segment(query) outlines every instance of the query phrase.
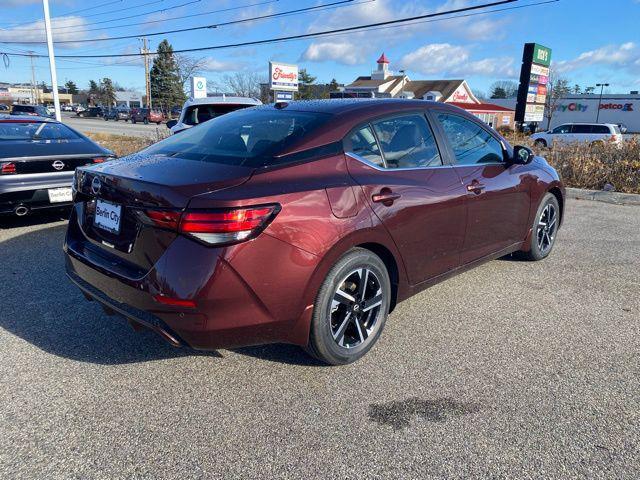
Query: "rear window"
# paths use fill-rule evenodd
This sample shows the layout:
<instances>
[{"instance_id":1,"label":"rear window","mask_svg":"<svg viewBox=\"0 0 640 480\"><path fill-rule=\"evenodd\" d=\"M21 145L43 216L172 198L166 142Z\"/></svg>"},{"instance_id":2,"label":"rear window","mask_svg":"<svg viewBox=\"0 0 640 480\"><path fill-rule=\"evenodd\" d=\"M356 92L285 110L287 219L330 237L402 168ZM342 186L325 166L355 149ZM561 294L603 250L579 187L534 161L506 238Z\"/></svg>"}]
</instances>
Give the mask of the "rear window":
<instances>
[{"instance_id":1,"label":"rear window","mask_svg":"<svg viewBox=\"0 0 640 480\"><path fill-rule=\"evenodd\" d=\"M592 128L592 133L597 134L609 134L611 133L609 127L605 125L593 125Z\"/></svg>"},{"instance_id":2,"label":"rear window","mask_svg":"<svg viewBox=\"0 0 640 480\"><path fill-rule=\"evenodd\" d=\"M271 109L257 110L251 109L220 116L200 125L170 137L144 150L148 154L159 154L203 161L226 164L259 167L277 163L273 156L326 122L332 115L320 113L288 111Z\"/></svg>"},{"instance_id":3,"label":"rear window","mask_svg":"<svg viewBox=\"0 0 640 480\"><path fill-rule=\"evenodd\" d=\"M80 138L78 134L64 125L57 123L53 123L35 122L31 123L23 122L0 122L0 141L19 140L70 140Z\"/></svg>"},{"instance_id":4,"label":"rear window","mask_svg":"<svg viewBox=\"0 0 640 480\"><path fill-rule=\"evenodd\" d=\"M184 115L183 123L191 126L199 124L228 113L251 106L252 105L234 104L221 104L219 105L194 105L187 108Z\"/></svg>"}]
</instances>

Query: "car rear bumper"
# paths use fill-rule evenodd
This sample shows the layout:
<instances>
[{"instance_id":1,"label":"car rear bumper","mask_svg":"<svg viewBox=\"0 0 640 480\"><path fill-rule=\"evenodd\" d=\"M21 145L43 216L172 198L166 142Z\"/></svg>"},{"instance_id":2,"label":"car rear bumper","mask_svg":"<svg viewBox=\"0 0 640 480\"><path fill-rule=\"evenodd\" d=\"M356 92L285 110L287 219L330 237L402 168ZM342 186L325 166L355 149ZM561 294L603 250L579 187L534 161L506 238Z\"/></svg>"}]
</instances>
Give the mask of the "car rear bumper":
<instances>
[{"instance_id":1,"label":"car rear bumper","mask_svg":"<svg viewBox=\"0 0 640 480\"><path fill-rule=\"evenodd\" d=\"M48 190L55 188L71 187L73 179L74 172L70 171L60 172L15 175L6 175L0 177L0 213L12 213L17 206L23 205L33 210L51 208L57 208L71 205L71 202L61 202L51 203L49 199Z\"/></svg>"},{"instance_id":2,"label":"car rear bumper","mask_svg":"<svg viewBox=\"0 0 640 480\"><path fill-rule=\"evenodd\" d=\"M87 296L100 302L103 306L155 331L173 345L186 345L196 349L207 350L279 342L307 344L310 309L303 305L302 293L316 266L315 259L293 247L264 234L252 242L251 248L214 248L205 246L182 236L176 238L149 271L136 278L127 278L114 272L115 267L109 262L119 262L108 250L97 248L73 233L72 222L78 222L73 211L64 247L66 254L66 270L69 277ZM158 295L194 302L196 308L180 307L157 302ZM288 272L286 262L297 261ZM302 292L293 292L297 284Z\"/></svg>"}]
</instances>

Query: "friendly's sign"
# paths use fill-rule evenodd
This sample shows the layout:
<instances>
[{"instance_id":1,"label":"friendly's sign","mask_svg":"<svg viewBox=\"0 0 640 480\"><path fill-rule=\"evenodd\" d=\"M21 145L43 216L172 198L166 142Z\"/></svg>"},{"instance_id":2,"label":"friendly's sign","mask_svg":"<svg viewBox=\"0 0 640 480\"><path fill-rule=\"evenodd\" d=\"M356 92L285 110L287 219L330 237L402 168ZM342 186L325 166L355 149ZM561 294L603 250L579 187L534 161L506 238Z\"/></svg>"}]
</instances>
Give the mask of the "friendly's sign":
<instances>
[{"instance_id":1,"label":"friendly's sign","mask_svg":"<svg viewBox=\"0 0 640 480\"><path fill-rule=\"evenodd\" d=\"M269 62L270 89L276 91L291 91L298 92L298 65L288 64L278 62Z\"/></svg>"}]
</instances>

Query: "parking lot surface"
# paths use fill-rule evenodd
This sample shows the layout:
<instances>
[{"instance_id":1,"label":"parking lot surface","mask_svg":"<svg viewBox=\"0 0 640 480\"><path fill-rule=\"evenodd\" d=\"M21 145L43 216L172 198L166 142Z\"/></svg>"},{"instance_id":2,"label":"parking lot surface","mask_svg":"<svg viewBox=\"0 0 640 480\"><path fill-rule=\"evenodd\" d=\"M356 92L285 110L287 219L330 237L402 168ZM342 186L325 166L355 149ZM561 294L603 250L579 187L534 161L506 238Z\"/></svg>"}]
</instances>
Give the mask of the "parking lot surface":
<instances>
[{"instance_id":1,"label":"parking lot surface","mask_svg":"<svg viewBox=\"0 0 640 480\"><path fill-rule=\"evenodd\" d=\"M169 131L164 123L160 125L139 123L133 124L131 122L119 121L117 122L112 120L106 121L102 118L85 118L79 117L74 113L62 112L62 121L71 127L81 132L115 134L135 137L158 138L158 131L162 137L167 135Z\"/></svg>"},{"instance_id":2,"label":"parking lot surface","mask_svg":"<svg viewBox=\"0 0 640 480\"><path fill-rule=\"evenodd\" d=\"M0 478L520 478L640 478L640 208L576 200L568 202L565 222L552 255L543 262L531 263L500 259L435 286L396 307L379 342L363 360L346 367L322 367L291 346L275 345L207 353L173 349L151 333L134 333L123 319L105 316L99 306L86 300L64 277L61 247L66 224L52 216L5 221L0 232L0 282L2 294L0 325Z\"/></svg>"}]
</instances>

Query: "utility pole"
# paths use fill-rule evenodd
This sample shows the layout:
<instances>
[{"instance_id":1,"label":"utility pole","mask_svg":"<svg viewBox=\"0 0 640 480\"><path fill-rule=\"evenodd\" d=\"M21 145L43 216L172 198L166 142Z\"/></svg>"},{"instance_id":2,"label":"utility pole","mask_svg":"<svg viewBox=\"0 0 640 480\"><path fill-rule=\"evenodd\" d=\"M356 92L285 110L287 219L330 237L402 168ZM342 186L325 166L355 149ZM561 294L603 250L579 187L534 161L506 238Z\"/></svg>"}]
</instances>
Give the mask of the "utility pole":
<instances>
[{"instance_id":1,"label":"utility pole","mask_svg":"<svg viewBox=\"0 0 640 480\"><path fill-rule=\"evenodd\" d=\"M599 116L601 104L602 97L603 95L603 91L604 87L608 87L610 85L607 83L601 83L603 84L598 83L597 82L596 87L601 87L601 91L600 92L598 106L597 111L596 124L599 120Z\"/></svg>"},{"instance_id":2,"label":"utility pole","mask_svg":"<svg viewBox=\"0 0 640 480\"><path fill-rule=\"evenodd\" d=\"M31 64L31 96L32 104L37 104L38 102L37 90L37 86L35 78L34 53L33 51L29 51L30 60Z\"/></svg>"},{"instance_id":3,"label":"utility pole","mask_svg":"<svg viewBox=\"0 0 640 480\"><path fill-rule=\"evenodd\" d=\"M48 0L43 0L43 6L45 21L45 25L48 49L49 61L50 65L52 88L55 112L55 117L57 121L61 121L60 103L58 94L57 77L53 45L49 8L49 4Z\"/></svg>"},{"instance_id":4,"label":"utility pole","mask_svg":"<svg viewBox=\"0 0 640 480\"><path fill-rule=\"evenodd\" d=\"M149 71L149 56L150 51L148 47L148 42L147 38L141 38L141 40L143 45L139 52L143 55L144 60L145 72L145 82L146 96L147 108L152 109L151 93Z\"/></svg>"}]
</instances>

